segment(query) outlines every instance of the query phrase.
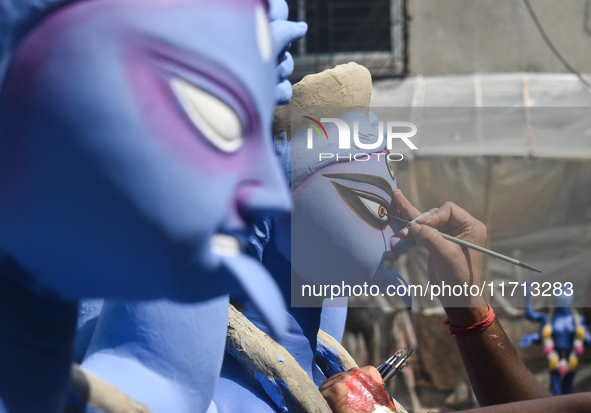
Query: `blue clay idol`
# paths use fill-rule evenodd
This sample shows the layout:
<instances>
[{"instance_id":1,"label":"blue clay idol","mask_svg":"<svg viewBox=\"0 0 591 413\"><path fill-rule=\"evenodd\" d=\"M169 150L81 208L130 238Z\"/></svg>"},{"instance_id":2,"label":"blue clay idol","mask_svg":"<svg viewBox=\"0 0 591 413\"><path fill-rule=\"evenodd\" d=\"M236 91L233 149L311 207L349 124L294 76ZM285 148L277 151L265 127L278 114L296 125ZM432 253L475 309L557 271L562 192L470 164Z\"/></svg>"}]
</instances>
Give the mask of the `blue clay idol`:
<instances>
[{"instance_id":1,"label":"blue clay idol","mask_svg":"<svg viewBox=\"0 0 591 413\"><path fill-rule=\"evenodd\" d=\"M239 349L229 347L214 400L220 413L298 411L298 395L306 385L306 394L318 393L316 388L333 374L350 368L342 364L342 347L321 332L324 325L336 335L342 334L345 309L322 305L328 302L324 296L316 297L302 303L295 298L304 285L339 284L343 281L353 284L372 282L378 284L401 285L406 283L391 267L400 252L413 246L414 242L397 239L396 234L403 228L398 222L385 219L385 213L398 214L392 204L392 192L397 188L395 176L387 160L387 152L383 146L366 155L375 154L369 162L329 161L318 165L317 151L312 154L307 149L307 126L296 130L290 138L292 114L290 106L277 110L275 122L276 146L286 171L291 177L292 203L293 209L291 219L283 216L273 222L268 243L262 254L263 262L278 283L288 304L289 334L277 340L283 359L269 359L270 369L281 371L281 364L287 365L285 376L275 377L267 371L255 371L243 362ZM372 81L367 69L355 64L348 64L317 75L311 75L295 86L292 105L307 107L305 96L316 99L317 105L331 107L345 106L338 119L358 123L360 134L377 140L377 133L372 117L366 112L355 107L368 107ZM261 331L256 339L263 343L272 339L264 334L272 333L251 301L242 302L244 316ZM312 92L320 82L327 95L317 95ZM294 384L295 370L303 373L306 379ZM338 136L338 131L326 128L329 136ZM351 96L341 92L348 89L357 91ZM249 356L261 358L271 357L263 353ZM411 306L410 297L403 297L406 306ZM346 304L346 293L337 298ZM329 145L324 138L318 145Z\"/></svg>"},{"instance_id":2,"label":"blue clay idol","mask_svg":"<svg viewBox=\"0 0 591 413\"><path fill-rule=\"evenodd\" d=\"M304 22L293 22L288 20L289 9L285 0L269 0L269 13L271 33L274 52L276 56L276 77L277 81L276 92L276 103L279 105L284 105L290 102L292 95L292 86L289 79L294 69L294 61L289 49L293 43L305 35L308 25Z\"/></svg>"},{"instance_id":3,"label":"blue clay idol","mask_svg":"<svg viewBox=\"0 0 591 413\"><path fill-rule=\"evenodd\" d=\"M77 300L88 296L121 300L169 299L193 303L194 315L168 323L185 305L164 301L155 309L114 302L108 305L112 318L97 323L97 330L112 319L110 335L91 337L88 361L102 349L137 340L137 349L166 356L165 339L150 347L145 343L159 337L120 326L130 319L140 327L144 319L154 320L155 325L184 328L197 320L196 329L208 337L193 352L200 377L183 385L200 387L200 393L185 406L200 405L195 411L207 411L221 360L228 293L248 295L274 332L281 333L286 329L283 299L268 272L241 249L253 220L289 209L288 191L271 144L271 125L276 97L276 61L269 27L268 4L261 0L161 0L33 1L4 1L0 6L2 21L0 115L0 295L0 329L0 396L8 413L61 412L65 408L77 315ZM150 376L154 383L175 374L148 357L154 364L155 377L136 369L132 374ZM176 354L183 361L187 353Z\"/></svg>"},{"instance_id":4,"label":"blue clay idol","mask_svg":"<svg viewBox=\"0 0 591 413\"><path fill-rule=\"evenodd\" d=\"M548 369L550 373L551 391L556 395L571 394L575 375L585 346L591 346L591 336L584 318L573 306L574 300L574 291L566 284L558 290L560 294L555 296L554 303L555 307L551 308L548 313L539 312L534 309L530 283L527 287L527 296L526 315L528 319L542 324L538 332L523 335L520 341L520 347L528 347L534 343L541 343L543 347L543 352L548 362Z\"/></svg>"},{"instance_id":5,"label":"blue clay idol","mask_svg":"<svg viewBox=\"0 0 591 413\"><path fill-rule=\"evenodd\" d=\"M80 312L76 351L84 369L105 379L127 394L146 405L154 412L216 412L216 405L210 402L220 372L226 337L228 298L222 298L196 304L179 304L164 300L146 303L119 302L107 300L102 307L91 301L85 301ZM293 62L287 50L291 42L302 36L306 28L305 24L287 21L287 6L285 1L274 0L269 3L270 33L273 45L276 76L275 100L280 103L291 97L291 85L287 79L293 69ZM255 289L252 294L257 292L266 293L270 289L254 277L245 288ZM238 270L246 274L250 271L261 271L252 261L243 260ZM265 213L251 219L250 224L270 219L272 213ZM274 309L277 320L283 318L282 306L276 305ZM271 332L278 333L282 332L271 323Z\"/></svg>"}]
</instances>

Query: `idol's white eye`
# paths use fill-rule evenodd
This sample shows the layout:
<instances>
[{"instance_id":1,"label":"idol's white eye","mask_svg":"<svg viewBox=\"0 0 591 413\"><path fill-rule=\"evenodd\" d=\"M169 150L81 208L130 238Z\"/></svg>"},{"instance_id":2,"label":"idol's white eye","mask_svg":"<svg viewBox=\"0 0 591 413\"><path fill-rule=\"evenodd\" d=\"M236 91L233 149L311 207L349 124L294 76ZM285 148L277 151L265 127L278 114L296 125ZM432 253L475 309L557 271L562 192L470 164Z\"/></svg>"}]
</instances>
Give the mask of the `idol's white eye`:
<instances>
[{"instance_id":1,"label":"idol's white eye","mask_svg":"<svg viewBox=\"0 0 591 413\"><path fill-rule=\"evenodd\" d=\"M170 79L171 86L177 97L181 103L183 108L193 123L211 143L224 152L233 152L239 149L243 144L242 124L239 117L234 110L221 100L215 96L177 77Z\"/></svg>"},{"instance_id":2,"label":"idol's white eye","mask_svg":"<svg viewBox=\"0 0 591 413\"><path fill-rule=\"evenodd\" d=\"M384 222L387 222L389 219L387 215L387 209L382 205L378 203L363 197L358 197L365 206L375 217Z\"/></svg>"},{"instance_id":3,"label":"idol's white eye","mask_svg":"<svg viewBox=\"0 0 591 413\"><path fill-rule=\"evenodd\" d=\"M255 14L256 34L259 51L261 55L262 60L266 63L270 61L272 56L272 44L269 24L268 20L267 15L264 9L261 5L257 5L255 9Z\"/></svg>"}]
</instances>

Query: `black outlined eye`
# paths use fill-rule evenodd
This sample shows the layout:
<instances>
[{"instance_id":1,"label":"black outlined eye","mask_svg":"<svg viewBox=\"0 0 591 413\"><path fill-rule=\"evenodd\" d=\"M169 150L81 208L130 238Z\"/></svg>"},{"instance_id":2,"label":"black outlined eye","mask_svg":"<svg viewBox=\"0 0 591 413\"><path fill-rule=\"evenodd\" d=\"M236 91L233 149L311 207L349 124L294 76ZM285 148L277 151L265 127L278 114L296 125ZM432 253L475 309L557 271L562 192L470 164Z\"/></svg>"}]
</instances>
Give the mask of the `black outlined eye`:
<instances>
[{"instance_id":1,"label":"black outlined eye","mask_svg":"<svg viewBox=\"0 0 591 413\"><path fill-rule=\"evenodd\" d=\"M388 203L383 199L373 194L353 189L333 181L331 181L342 198L353 211L365 222L372 227L381 231L388 227L389 221L388 213L389 209Z\"/></svg>"},{"instance_id":2,"label":"black outlined eye","mask_svg":"<svg viewBox=\"0 0 591 413\"><path fill-rule=\"evenodd\" d=\"M385 217L387 219L387 208L377 202L374 201L363 197L364 196L360 196L360 199L365 206L366 206L368 210L378 218L382 221Z\"/></svg>"},{"instance_id":3,"label":"black outlined eye","mask_svg":"<svg viewBox=\"0 0 591 413\"><path fill-rule=\"evenodd\" d=\"M225 103L215 96L179 78L172 78L170 82L172 88L192 122L201 132L214 146L223 151L229 153L234 152L242 146L244 141L243 137L242 124L237 114Z\"/></svg>"}]
</instances>

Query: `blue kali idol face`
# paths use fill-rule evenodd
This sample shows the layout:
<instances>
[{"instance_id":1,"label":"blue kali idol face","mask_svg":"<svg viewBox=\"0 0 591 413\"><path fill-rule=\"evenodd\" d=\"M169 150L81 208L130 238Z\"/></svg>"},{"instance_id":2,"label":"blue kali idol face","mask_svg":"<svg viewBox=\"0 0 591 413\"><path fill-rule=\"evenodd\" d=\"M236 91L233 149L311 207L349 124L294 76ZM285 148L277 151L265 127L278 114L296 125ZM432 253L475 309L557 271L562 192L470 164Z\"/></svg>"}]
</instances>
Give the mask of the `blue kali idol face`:
<instances>
[{"instance_id":1,"label":"blue kali idol face","mask_svg":"<svg viewBox=\"0 0 591 413\"><path fill-rule=\"evenodd\" d=\"M272 319L281 303L278 290L262 266L242 254L241 247L251 221L262 215L289 210L289 194L272 149L271 126L274 107L275 67L266 6L263 0L103 0L70 3L51 14L24 39L15 55L0 96L0 249L14 257L32 275L33 286L66 299L97 297L131 299L170 298L182 301L198 301L237 290L246 290Z\"/></svg>"},{"instance_id":2,"label":"blue kali idol face","mask_svg":"<svg viewBox=\"0 0 591 413\"><path fill-rule=\"evenodd\" d=\"M292 194L293 205L292 226L292 264L296 273L310 284L335 284L341 286L343 281L351 286L374 282L382 288L388 285L407 284L392 268L401 251L414 246L414 242L398 239L397 234L404 225L387 216L399 214L392 202L392 193L397 187L395 176L391 165L387 158L387 151L365 156L365 161L334 163L314 173L295 189ZM411 303L410 297L402 297L408 307Z\"/></svg>"}]
</instances>

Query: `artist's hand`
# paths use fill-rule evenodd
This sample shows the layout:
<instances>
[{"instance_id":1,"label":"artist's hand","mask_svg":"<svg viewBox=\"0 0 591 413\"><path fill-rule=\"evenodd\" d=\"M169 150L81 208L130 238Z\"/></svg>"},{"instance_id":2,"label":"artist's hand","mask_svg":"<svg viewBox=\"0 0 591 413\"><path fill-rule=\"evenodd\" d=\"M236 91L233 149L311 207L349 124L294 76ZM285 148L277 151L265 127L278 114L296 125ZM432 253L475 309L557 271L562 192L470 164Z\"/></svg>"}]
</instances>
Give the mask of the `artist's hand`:
<instances>
[{"instance_id":1,"label":"artist's hand","mask_svg":"<svg viewBox=\"0 0 591 413\"><path fill-rule=\"evenodd\" d=\"M451 323L459 327L472 324L482 319L486 313L486 303L480 295L473 297L469 294L465 295L463 286L466 282L468 287L475 285L482 289L481 278L481 270L483 254L474 250L464 248L443 238L438 231L478 245L483 246L486 239L486 228L483 223L474 218L466 211L455 204L448 202L438 209L431 210L429 215L419 220L409 228L411 236L429 251L428 264L428 271L431 284L440 286L444 283L451 286L458 285L462 286L462 297L440 297L440 301L448 313ZM393 196L394 205L399 209L401 217L409 221L419 216L420 212L407 200L400 190L395 190ZM455 307L471 307L471 311L456 311Z\"/></svg>"},{"instance_id":2,"label":"artist's hand","mask_svg":"<svg viewBox=\"0 0 591 413\"><path fill-rule=\"evenodd\" d=\"M396 412L395 406L390 399L390 397L384 386L381 376L375 367L371 366L351 369L345 372L334 375L321 385L319 389L334 413L385 412L387 411Z\"/></svg>"}]
</instances>

